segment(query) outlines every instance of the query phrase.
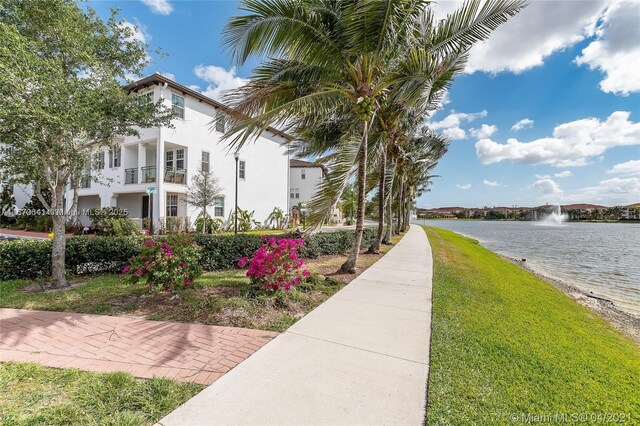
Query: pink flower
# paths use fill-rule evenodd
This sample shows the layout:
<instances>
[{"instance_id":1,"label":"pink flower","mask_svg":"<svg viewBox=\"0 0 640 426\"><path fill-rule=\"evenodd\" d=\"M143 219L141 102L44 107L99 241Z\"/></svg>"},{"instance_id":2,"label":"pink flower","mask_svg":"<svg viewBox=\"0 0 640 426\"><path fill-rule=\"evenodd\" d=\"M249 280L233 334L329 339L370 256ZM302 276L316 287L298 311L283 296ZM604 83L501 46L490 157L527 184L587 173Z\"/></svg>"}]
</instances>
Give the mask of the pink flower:
<instances>
[{"instance_id":1,"label":"pink flower","mask_svg":"<svg viewBox=\"0 0 640 426\"><path fill-rule=\"evenodd\" d=\"M308 277L310 274L310 272L309 271L305 269L302 273L304 277Z\"/></svg>"},{"instance_id":2,"label":"pink flower","mask_svg":"<svg viewBox=\"0 0 640 426\"><path fill-rule=\"evenodd\" d=\"M122 274L126 274L129 270L130 269L130 265L126 265L123 270L122 273Z\"/></svg>"},{"instance_id":3,"label":"pink flower","mask_svg":"<svg viewBox=\"0 0 640 426\"><path fill-rule=\"evenodd\" d=\"M266 235L262 235L260 239L261 243L262 242L266 241L267 237Z\"/></svg>"},{"instance_id":4,"label":"pink flower","mask_svg":"<svg viewBox=\"0 0 640 426\"><path fill-rule=\"evenodd\" d=\"M240 268L244 268L247 263L248 259L247 257L244 257L239 260L238 265Z\"/></svg>"},{"instance_id":5,"label":"pink flower","mask_svg":"<svg viewBox=\"0 0 640 426\"><path fill-rule=\"evenodd\" d=\"M180 266L183 268L186 268L187 266L186 262L182 261L184 262L181 262Z\"/></svg>"}]
</instances>

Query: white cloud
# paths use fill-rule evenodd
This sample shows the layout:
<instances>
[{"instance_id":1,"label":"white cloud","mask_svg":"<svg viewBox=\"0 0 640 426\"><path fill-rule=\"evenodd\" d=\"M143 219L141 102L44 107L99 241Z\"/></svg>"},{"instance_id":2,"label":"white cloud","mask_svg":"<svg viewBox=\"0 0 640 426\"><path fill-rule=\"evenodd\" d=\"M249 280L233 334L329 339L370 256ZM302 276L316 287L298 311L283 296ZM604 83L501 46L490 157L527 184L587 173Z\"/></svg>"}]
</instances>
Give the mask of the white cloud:
<instances>
[{"instance_id":1,"label":"white cloud","mask_svg":"<svg viewBox=\"0 0 640 426\"><path fill-rule=\"evenodd\" d=\"M429 123L429 127L436 130L447 128L458 127L463 123L467 122L468 123L480 118L486 117L488 113L484 110L480 112L474 113L458 113L452 110L450 114L443 119L435 122Z\"/></svg>"},{"instance_id":2,"label":"white cloud","mask_svg":"<svg viewBox=\"0 0 640 426\"><path fill-rule=\"evenodd\" d=\"M614 165L611 169L606 172L609 174L640 174L640 160L632 160Z\"/></svg>"},{"instance_id":3,"label":"white cloud","mask_svg":"<svg viewBox=\"0 0 640 426\"><path fill-rule=\"evenodd\" d=\"M483 180L483 184L487 186L496 187L500 186L501 185L497 182L488 180L484 179L486 180Z\"/></svg>"},{"instance_id":4,"label":"white cloud","mask_svg":"<svg viewBox=\"0 0 640 426\"><path fill-rule=\"evenodd\" d=\"M463 124L472 122L480 118L486 117L488 113L486 110L474 113L459 113L451 110L450 114L441 120L432 122L427 122L427 125L434 130L441 130L444 135L449 137L452 139L466 139L466 131L460 127Z\"/></svg>"},{"instance_id":5,"label":"white cloud","mask_svg":"<svg viewBox=\"0 0 640 426\"><path fill-rule=\"evenodd\" d=\"M135 24L127 20L123 20L120 24L120 28L125 28L129 30L131 34L130 39L139 41L145 44L149 42L151 38L148 32L146 27L137 20Z\"/></svg>"},{"instance_id":6,"label":"white cloud","mask_svg":"<svg viewBox=\"0 0 640 426\"><path fill-rule=\"evenodd\" d=\"M448 128L442 131L442 134L447 137L451 138L453 140L457 140L466 139L466 131L458 127L454 127L452 128Z\"/></svg>"},{"instance_id":7,"label":"white cloud","mask_svg":"<svg viewBox=\"0 0 640 426\"><path fill-rule=\"evenodd\" d=\"M168 72L162 72L162 71L158 73L174 81L176 81L176 79L175 74Z\"/></svg>"},{"instance_id":8,"label":"white cloud","mask_svg":"<svg viewBox=\"0 0 640 426\"><path fill-rule=\"evenodd\" d=\"M487 138L494 134L498 129L496 125L492 125L482 124L480 129L473 129L475 128L470 129L470 134L474 137L481 139Z\"/></svg>"},{"instance_id":9,"label":"white cloud","mask_svg":"<svg viewBox=\"0 0 640 426\"><path fill-rule=\"evenodd\" d=\"M490 164L508 160L516 163L537 164L548 164L558 167L582 166L588 164L590 159L601 156L609 147L640 145L640 122L629 121L630 113L622 111L615 111L604 122L594 117L561 124L554 128L553 136L535 140L530 142L521 142L514 138L509 138L505 144L497 143L488 138L480 140L475 144L477 156L483 164Z\"/></svg>"},{"instance_id":10,"label":"white cloud","mask_svg":"<svg viewBox=\"0 0 640 426\"><path fill-rule=\"evenodd\" d=\"M525 128L532 128L534 124L534 120L528 118L524 118L515 123L511 128L512 131L518 131Z\"/></svg>"},{"instance_id":11,"label":"white cloud","mask_svg":"<svg viewBox=\"0 0 640 426\"><path fill-rule=\"evenodd\" d=\"M236 68L234 67L227 71L227 70L221 67L213 65L199 65L194 68L195 75L209 84L203 92L203 94L215 99L219 100L223 91L239 87L245 84L246 80L236 75Z\"/></svg>"},{"instance_id":12,"label":"white cloud","mask_svg":"<svg viewBox=\"0 0 640 426\"><path fill-rule=\"evenodd\" d=\"M550 194L555 195L563 193L563 191L555 181L549 178L540 179L535 182L531 187L538 189L544 194Z\"/></svg>"},{"instance_id":13,"label":"white cloud","mask_svg":"<svg viewBox=\"0 0 640 426\"><path fill-rule=\"evenodd\" d=\"M196 85L189 85L186 87L188 87L193 90L198 91L200 91L200 86Z\"/></svg>"},{"instance_id":14,"label":"white cloud","mask_svg":"<svg viewBox=\"0 0 640 426\"><path fill-rule=\"evenodd\" d=\"M472 185L470 184L458 184L455 186L462 190L466 190L470 189Z\"/></svg>"},{"instance_id":15,"label":"white cloud","mask_svg":"<svg viewBox=\"0 0 640 426\"><path fill-rule=\"evenodd\" d=\"M517 15L493 32L491 38L473 47L466 72L483 71L493 73L508 71L518 73L543 64L545 59L552 54L567 48L584 39L589 33L584 29L592 29L608 3L604 0L595 1L533 1ZM435 8L437 16L441 18L458 7L462 1L440 1Z\"/></svg>"},{"instance_id":16,"label":"white cloud","mask_svg":"<svg viewBox=\"0 0 640 426\"><path fill-rule=\"evenodd\" d=\"M572 172L570 171L563 171L554 174L555 177L560 178L568 177L572 175Z\"/></svg>"},{"instance_id":17,"label":"white cloud","mask_svg":"<svg viewBox=\"0 0 640 426\"><path fill-rule=\"evenodd\" d=\"M172 5L166 0L140 0L151 9L153 13L163 15L168 15L172 13L173 9Z\"/></svg>"},{"instance_id":18,"label":"white cloud","mask_svg":"<svg viewBox=\"0 0 640 426\"><path fill-rule=\"evenodd\" d=\"M640 46L640 2L634 1L613 2L603 15L601 20L593 30L596 38L587 47L582 50L582 55L576 58L576 63L580 65L587 65L591 70L597 69L606 76L600 83L600 87L603 91L623 95L640 91Z\"/></svg>"},{"instance_id":19,"label":"white cloud","mask_svg":"<svg viewBox=\"0 0 640 426\"><path fill-rule=\"evenodd\" d=\"M607 205L626 205L637 201L640 197L640 178L636 177L620 178L615 178L601 181L595 186L582 188L575 193L562 198L572 202L584 202L585 199L589 202L599 203Z\"/></svg>"}]
</instances>

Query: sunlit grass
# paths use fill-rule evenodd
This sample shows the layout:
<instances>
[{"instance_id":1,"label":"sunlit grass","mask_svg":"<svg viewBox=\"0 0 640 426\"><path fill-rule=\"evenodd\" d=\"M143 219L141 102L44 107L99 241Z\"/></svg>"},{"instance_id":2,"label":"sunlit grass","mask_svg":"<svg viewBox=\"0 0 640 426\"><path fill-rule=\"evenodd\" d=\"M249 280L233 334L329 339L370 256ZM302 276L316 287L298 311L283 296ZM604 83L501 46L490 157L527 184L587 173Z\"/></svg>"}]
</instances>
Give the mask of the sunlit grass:
<instances>
[{"instance_id":1,"label":"sunlit grass","mask_svg":"<svg viewBox=\"0 0 640 426\"><path fill-rule=\"evenodd\" d=\"M433 308L431 354L427 420L427 425L476 424L510 424L517 417L519 423L529 413L545 415L582 413L593 414L622 413L629 416L631 423L640 421L640 348L591 311L581 306L552 286L479 245L476 241L443 229L427 227L426 231L434 252Z\"/></svg>"},{"instance_id":2,"label":"sunlit grass","mask_svg":"<svg viewBox=\"0 0 640 426\"><path fill-rule=\"evenodd\" d=\"M13 426L30 425L125 425L129 426L150 425L180 405L201 390L203 386L191 383L182 383L167 379L154 378L149 380L137 379L126 373L105 373L85 372L74 369L66 369L62 370L43 367L32 363L2 362L0 369L0 425Z\"/></svg>"}]
</instances>

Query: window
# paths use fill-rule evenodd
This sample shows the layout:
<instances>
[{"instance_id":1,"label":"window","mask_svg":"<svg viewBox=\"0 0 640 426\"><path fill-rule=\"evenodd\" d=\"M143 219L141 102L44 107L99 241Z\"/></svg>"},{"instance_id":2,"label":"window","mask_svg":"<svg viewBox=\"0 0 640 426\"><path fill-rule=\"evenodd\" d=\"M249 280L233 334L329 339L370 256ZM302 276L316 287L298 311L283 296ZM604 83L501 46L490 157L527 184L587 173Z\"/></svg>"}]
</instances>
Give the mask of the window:
<instances>
[{"instance_id":1,"label":"window","mask_svg":"<svg viewBox=\"0 0 640 426\"><path fill-rule=\"evenodd\" d=\"M218 112L216 114L216 123L215 127L217 132L222 133L226 132L225 131L225 127L224 116L222 113Z\"/></svg>"},{"instance_id":2,"label":"window","mask_svg":"<svg viewBox=\"0 0 640 426\"><path fill-rule=\"evenodd\" d=\"M154 93L155 92L151 91L138 95L138 104L141 106L145 106L150 105L154 103Z\"/></svg>"},{"instance_id":3,"label":"window","mask_svg":"<svg viewBox=\"0 0 640 426\"><path fill-rule=\"evenodd\" d=\"M306 179L306 169L302 168L301 171L301 179L304 180Z\"/></svg>"},{"instance_id":4,"label":"window","mask_svg":"<svg viewBox=\"0 0 640 426\"><path fill-rule=\"evenodd\" d=\"M239 161L239 178L241 179L245 179L246 173L246 166L245 161Z\"/></svg>"},{"instance_id":5,"label":"window","mask_svg":"<svg viewBox=\"0 0 640 426\"><path fill-rule=\"evenodd\" d=\"M176 194L167 194L167 198L166 203L167 201L166 210L166 216L171 217L176 217L178 214L178 195Z\"/></svg>"},{"instance_id":6,"label":"window","mask_svg":"<svg viewBox=\"0 0 640 426\"><path fill-rule=\"evenodd\" d=\"M121 165L121 147L119 146L113 146L109 151L109 167L113 168L122 166Z\"/></svg>"},{"instance_id":7,"label":"window","mask_svg":"<svg viewBox=\"0 0 640 426\"><path fill-rule=\"evenodd\" d=\"M295 198L298 199L300 198L299 189L300 188L291 188L290 191L290 198L293 199Z\"/></svg>"},{"instance_id":8,"label":"window","mask_svg":"<svg viewBox=\"0 0 640 426\"><path fill-rule=\"evenodd\" d=\"M210 153L205 151L202 151L201 171L205 172L209 172L210 168L209 166L210 160Z\"/></svg>"},{"instance_id":9,"label":"window","mask_svg":"<svg viewBox=\"0 0 640 426\"><path fill-rule=\"evenodd\" d=\"M175 116L179 118L184 119L184 98L181 97L174 94L172 94L172 111Z\"/></svg>"},{"instance_id":10,"label":"window","mask_svg":"<svg viewBox=\"0 0 640 426\"><path fill-rule=\"evenodd\" d=\"M217 217L224 217L224 198L222 197L218 197L214 199L214 216Z\"/></svg>"},{"instance_id":11,"label":"window","mask_svg":"<svg viewBox=\"0 0 640 426\"><path fill-rule=\"evenodd\" d=\"M99 151L101 152L94 153L93 156L93 164L96 170L103 170L105 167L105 155L104 151Z\"/></svg>"},{"instance_id":12,"label":"window","mask_svg":"<svg viewBox=\"0 0 640 426\"><path fill-rule=\"evenodd\" d=\"M176 166L177 170L184 170L185 168L184 155L184 149L178 149L180 150L176 150Z\"/></svg>"},{"instance_id":13,"label":"window","mask_svg":"<svg viewBox=\"0 0 640 426\"><path fill-rule=\"evenodd\" d=\"M166 151L165 154L165 164L166 170L173 170L174 166L174 152L172 151Z\"/></svg>"}]
</instances>

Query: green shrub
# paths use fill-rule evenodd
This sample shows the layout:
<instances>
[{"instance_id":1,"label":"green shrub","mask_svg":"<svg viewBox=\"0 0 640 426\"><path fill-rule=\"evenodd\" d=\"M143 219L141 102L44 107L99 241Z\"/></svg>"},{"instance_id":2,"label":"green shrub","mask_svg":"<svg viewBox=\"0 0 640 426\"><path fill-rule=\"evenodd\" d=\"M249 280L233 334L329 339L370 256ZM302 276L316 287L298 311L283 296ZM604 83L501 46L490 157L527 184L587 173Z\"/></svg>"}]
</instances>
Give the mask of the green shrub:
<instances>
[{"instance_id":1,"label":"green shrub","mask_svg":"<svg viewBox=\"0 0 640 426\"><path fill-rule=\"evenodd\" d=\"M175 293L192 285L195 278L202 274L202 270L198 262L200 257L200 247L193 243L190 237L174 235L159 239L146 239L141 246L141 253L128 260L130 264L125 266L120 278L132 284L145 283L149 291L171 291Z\"/></svg>"},{"instance_id":2,"label":"green shrub","mask_svg":"<svg viewBox=\"0 0 640 426\"><path fill-rule=\"evenodd\" d=\"M138 225L132 220L128 218L126 210L115 207L106 207L99 209L91 209L89 216L92 221L92 225L101 235L116 236L125 236L136 235L140 233Z\"/></svg>"},{"instance_id":3,"label":"green shrub","mask_svg":"<svg viewBox=\"0 0 640 426\"><path fill-rule=\"evenodd\" d=\"M0 280L7 280L19 278L32 278L45 277L50 275L51 267L51 255L52 245L50 240L24 240L7 241L0 243Z\"/></svg>"},{"instance_id":4,"label":"green shrub","mask_svg":"<svg viewBox=\"0 0 640 426\"><path fill-rule=\"evenodd\" d=\"M119 237L115 236L75 236L67 240L66 255L66 268L76 274L100 272L120 272L130 257L140 254L140 244L144 239L138 236ZM51 241L16 240L0 242L0 280L49 276L51 268ZM244 257L250 257L262 245L259 234L217 235L197 234L193 240L201 247L200 264L204 270L236 269L238 260ZM305 246L300 251L300 256L307 258L316 258L323 255L333 255L345 253L350 249L354 238L354 231L335 231L337 232L318 233L305 237ZM362 241L361 248L368 248L376 237L376 228L365 228ZM301 238L296 234L273 235L277 238Z\"/></svg>"},{"instance_id":5,"label":"green shrub","mask_svg":"<svg viewBox=\"0 0 640 426\"><path fill-rule=\"evenodd\" d=\"M202 247L200 263L205 270L209 270L232 269L237 267L238 260L244 257L250 257L262 244L260 240L261 235L255 234L221 235L211 235L197 234L195 238L196 243Z\"/></svg>"}]
</instances>

